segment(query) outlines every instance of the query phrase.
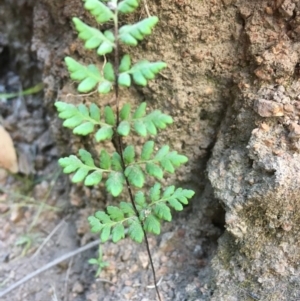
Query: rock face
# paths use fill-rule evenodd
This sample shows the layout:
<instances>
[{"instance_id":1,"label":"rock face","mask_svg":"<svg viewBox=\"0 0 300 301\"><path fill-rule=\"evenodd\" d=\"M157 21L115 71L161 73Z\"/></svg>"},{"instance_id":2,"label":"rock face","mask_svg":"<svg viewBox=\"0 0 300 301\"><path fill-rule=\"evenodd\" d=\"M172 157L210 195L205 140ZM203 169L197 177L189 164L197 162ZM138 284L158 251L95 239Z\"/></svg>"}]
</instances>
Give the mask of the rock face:
<instances>
[{"instance_id":1,"label":"rock face","mask_svg":"<svg viewBox=\"0 0 300 301\"><path fill-rule=\"evenodd\" d=\"M175 125L158 137L157 144L169 143L174 149L187 155L190 159L189 164L176 175L176 180L197 191L194 209L205 208L198 216L211 216L215 223L222 220L222 213L214 214L215 203L211 196L211 205L207 205L207 196L203 191L209 186L226 211L225 222L226 231L219 241L218 251L213 261L212 294L211 300L219 301L248 300L300 300L299 280L300 182L300 124L300 2L296 0L200 0L147 1L150 14L159 16L160 22L152 35L136 48L127 50L137 59L162 60L168 63L168 68L147 87L123 91L123 96L136 105L145 99L151 108L159 108L174 117ZM92 142L69 137L69 132L62 129L61 124L54 115L53 103L58 98L75 103L91 100L77 95L74 85L69 79L63 63L64 56L69 55L86 63L99 60L94 53L83 49L83 45L76 37L71 24L71 18L76 15L90 24L95 24L93 19L84 11L81 0L15 1L33 6L33 36L31 48L43 64L43 80L45 84L45 105L49 114L55 139L62 153L75 152L83 145L96 149ZM101 191L91 190L85 201L95 199L103 201L106 197ZM147 15L141 0L141 10L134 16L126 17L126 23ZM110 99L94 97L92 101L105 104ZM75 202L80 207L84 201L83 197ZM1 39L7 39L6 35L0 35ZM78 188L73 187L72 195Z\"/></svg>"},{"instance_id":2,"label":"rock face","mask_svg":"<svg viewBox=\"0 0 300 301\"><path fill-rule=\"evenodd\" d=\"M300 228L299 222L300 196L299 113L300 87L298 67L300 50L298 29L300 1L280 1L270 8L265 1L252 1L248 3L240 1L239 9L245 22L244 33L250 42L246 47L250 62L251 69L241 71L236 79L237 89L231 105L223 120L213 152L208 164L208 173L215 195L224 205L226 212L226 232L220 240L218 252L213 261L216 285L212 300L298 300L300 296L299 283L299 242L298 235ZM290 20L291 9L296 16ZM292 28L287 29L290 23Z\"/></svg>"}]
</instances>

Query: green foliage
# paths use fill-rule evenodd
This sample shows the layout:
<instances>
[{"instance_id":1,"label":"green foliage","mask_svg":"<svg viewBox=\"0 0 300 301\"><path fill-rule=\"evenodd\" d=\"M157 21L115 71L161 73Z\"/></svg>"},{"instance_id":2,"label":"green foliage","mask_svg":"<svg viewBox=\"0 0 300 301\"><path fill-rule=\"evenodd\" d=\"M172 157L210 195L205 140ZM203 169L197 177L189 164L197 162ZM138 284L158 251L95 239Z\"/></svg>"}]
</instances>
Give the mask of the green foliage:
<instances>
[{"instance_id":1,"label":"green foliage","mask_svg":"<svg viewBox=\"0 0 300 301\"><path fill-rule=\"evenodd\" d=\"M131 84L131 77L128 75L131 75L135 83L142 86L146 86L149 80L154 79L156 74L157 74L163 69L167 66L164 62L150 62L146 60L142 60L131 66L131 60L129 55L124 55L120 62L119 71L120 72L118 80L119 85L122 86L129 87Z\"/></svg>"},{"instance_id":2,"label":"green foliage","mask_svg":"<svg viewBox=\"0 0 300 301\"><path fill-rule=\"evenodd\" d=\"M55 105L59 113L59 117L66 120L63 122L63 126L72 129L74 134L81 135L85 136L95 131L95 127L96 128L102 127L95 133L95 138L97 142L109 139L111 139L113 135L113 125L115 125L115 116L113 110L108 106L105 107L103 116L105 121L101 121L101 110L95 104L91 104L89 108L85 105L81 104L77 106L63 102L57 101Z\"/></svg>"},{"instance_id":3,"label":"green foliage","mask_svg":"<svg viewBox=\"0 0 300 301\"><path fill-rule=\"evenodd\" d=\"M80 83L77 89L80 92L91 92L98 84L98 92L102 94L106 94L110 92L113 84L113 80L111 78L111 72L105 72L106 69L111 70L111 64L105 64L109 66L104 66L104 76L102 76L99 70L96 65L91 64L87 66L82 65L70 57L66 57L65 60L71 79L75 80L80 82Z\"/></svg>"},{"instance_id":4,"label":"green foliage","mask_svg":"<svg viewBox=\"0 0 300 301\"><path fill-rule=\"evenodd\" d=\"M123 0L125 1L121 1L118 5L118 11L124 13L129 13L133 12L137 8L139 4L139 0Z\"/></svg>"},{"instance_id":5,"label":"green foliage","mask_svg":"<svg viewBox=\"0 0 300 301\"><path fill-rule=\"evenodd\" d=\"M59 163L63 168L63 172L68 174L76 172L75 173L72 178L72 182L75 183L83 182L85 186L91 186L98 185L102 180L104 175L107 177L106 184L107 191L114 196L118 196L122 192L125 179L124 174L120 171L121 164L120 157L117 153L113 153L112 157L108 154L106 150L102 150L100 154L99 167L95 165L93 160L91 154L85 150L81 149L79 152L80 160L77 156L73 155L59 159Z\"/></svg>"},{"instance_id":6,"label":"green foliage","mask_svg":"<svg viewBox=\"0 0 300 301\"><path fill-rule=\"evenodd\" d=\"M116 149L112 154L106 148L94 155L83 149L79 150L78 156L72 155L60 159L59 163L66 174L73 174L72 179L73 184L82 182L85 186L93 186L105 181L105 186L108 193L115 197L119 196L123 191L123 187L127 188L127 202L121 201L118 206L108 206L105 211L99 211L88 218L92 232L99 234L103 243L111 238L114 243L128 236L134 241L141 243L147 233L160 234L162 221L172 221L171 209L182 210L195 193L191 190L170 186L162 189L161 184L164 178L165 172L174 173L176 169L188 161L187 157L169 149L169 145L164 145L157 150L153 140L146 140L141 149L130 144L123 137L130 136L132 129L139 137L157 136L158 130L162 130L173 123L173 118L157 109L147 112L147 102L142 102L133 110L128 102L119 109L119 87L130 87L132 83L145 86L167 65L163 62L150 62L144 59L133 64L130 55L126 54L120 60L120 64L107 62L100 68L94 64L86 66L69 57L64 58L72 80L79 82L77 90L84 93L96 90L101 94L106 94L114 89L117 106L115 110L110 106L103 107L95 104L87 105L81 104L77 106L59 101L55 103L60 118L64 120L63 126L72 129L74 134L85 136L92 134L97 142L111 139ZM113 21L107 28L115 27L104 32L85 23L78 18L74 17L73 22L80 38L84 41L85 49L96 49L98 55L102 56L115 51L116 56L119 52L120 44L135 46L151 33L158 21L158 17L149 17L135 24L127 24L119 28L118 23L119 12L126 14L135 11L141 0L106 1L94 0L84 0L84 6L95 18L98 23ZM150 176L161 182L155 184L145 193L145 186ZM91 259L89 263L98 265L98 273L104 266L99 252L100 257Z\"/></svg>"},{"instance_id":7,"label":"green foliage","mask_svg":"<svg viewBox=\"0 0 300 301\"><path fill-rule=\"evenodd\" d=\"M85 3L84 7L91 12L91 13L96 19L98 23L103 23L108 21L114 18L114 14L113 13L106 5L101 2L97 0L83 0L85 1Z\"/></svg>"},{"instance_id":8,"label":"green foliage","mask_svg":"<svg viewBox=\"0 0 300 301\"><path fill-rule=\"evenodd\" d=\"M102 249L101 250L101 245L99 245L98 258L93 258L89 259L88 263L97 266L97 271L95 275L95 277L98 277L103 269L104 269L109 266L109 263L103 260Z\"/></svg>"},{"instance_id":9,"label":"green foliage","mask_svg":"<svg viewBox=\"0 0 300 301\"><path fill-rule=\"evenodd\" d=\"M146 35L150 35L153 28L158 22L158 18L154 16L145 19L135 24L131 25L126 25L122 26L119 30L119 38L121 42L127 45L131 46L135 46L139 43L137 42L144 39Z\"/></svg>"},{"instance_id":10,"label":"green foliage","mask_svg":"<svg viewBox=\"0 0 300 301\"><path fill-rule=\"evenodd\" d=\"M101 234L101 240L104 242L108 240L111 234L113 242L117 242L125 237L125 229L124 225L128 228L132 229L127 231L129 235L133 240L138 241L141 239L139 223L132 206L130 203L121 202L120 207L114 206L107 206L106 212L102 211L96 212L94 216L90 216L88 219L91 227L92 232Z\"/></svg>"},{"instance_id":11,"label":"green foliage","mask_svg":"<svg viewBox=\"0 0 300 301\"><path fill-rule=\"evenodd\" d=\"M157 135L158 129L165 129L168 125L173 123L173 119L170 116L163 113L159 110L155 110L150 113L146 115L146 104L144 101L135 111L131 117L130 112L130 105L126 106L126 115L123 116L123 107L121 113L121 121L117 129L118 134L122 136L128 136L130 133L132 127L139 136L145 137L149 134L154 136Z\"/></svg>"},{"instance_id":12,"label":"green foliage","mask_svg":"<svg viewBox=\"0 0 300 301\"><path fill-rule=\"evenodd\" d=\"M97 29L89 26L76 17L72 19L76 29L77 30L79 34L79 38L80 38L85 41L85 48L88 49L94 49L98 47L97 52L100 55L104 55L108 53L112 52L113 49L115 45L114 42L115 39L113 33L109 30L108 30L103 33Z\"/></svg>"}]
</instances>

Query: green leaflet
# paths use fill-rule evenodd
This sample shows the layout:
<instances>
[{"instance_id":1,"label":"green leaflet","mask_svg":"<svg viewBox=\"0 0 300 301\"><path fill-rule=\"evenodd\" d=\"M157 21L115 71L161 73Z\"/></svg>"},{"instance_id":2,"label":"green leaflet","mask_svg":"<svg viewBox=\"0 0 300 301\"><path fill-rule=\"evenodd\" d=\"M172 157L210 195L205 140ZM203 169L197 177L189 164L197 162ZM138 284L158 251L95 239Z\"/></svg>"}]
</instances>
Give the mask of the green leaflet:
<instances>
[{"instance_id":1,"label":"green leaflet","mask_svg":"<svg viewBox=\"0 0 300 301\"><path fill-rule=\"evenodd\" d=\"M143 207L146 203L146 199L144 193L142 191L138 191L135 195L134 202L139 205Z\"/></svg>"},{"instance_id":2,"label":"green leaflet","mask_svg":"<svg viewBox=\"0 0 300 301\"><path fill-rule=\"evenodd\" d=\"M115 243L124 238L125 238L125 232L123 224L118 224L113 228L112 235L112 241Z\"/></svg>"},{"instance_id":3,"label":"green leaflet","mask_svg":"<svg viewBox=\"0 0 300 301\"><path fill-rule=\"evenodd\" d=\"M114 71L113 67L111 63L106 63L104 67L104 78L109 81L112 82L114 82L115 78Z\"/></svg>"},{"instance_id":4,"label":"green leaflet","mask_svg":"<svg viewBox=\"0 0 300 301\"><path fill-rule=\"evenodd\" d=\"M132 240L136 241L136 242L140 243L142 242L144 237L144 233L140 222L139 220L136 220L132 222L128 230L128 233Z\"/></svg>"},{"instance_id":5,"label":"green leaflet","mask_svg":"<svg viewBox=\"0 0 300 301\"><path fill-rule=\"evenodd\" d=\"M82 135L86 136L88 134L92 133L94 130L94 124L91 122L86 122L84 123L83 123L79 125L74 128L73 133L78 135Z\"/></svg>"},{"instance_id":6,"label":"green leaflet","mask_svg":"<svg viewBox=\"0 0 300 301\"><path fill-rule=\"evenodd\" d=\"M173 208L177 211L179 211L183 210L183 208L182 204L187 205L188 203L188 199L192 198L194 196L195 192L191 190L187 189L177 188L175 191L175 186L170 186L165 189L161 199L160 192L158 193L157 194L158 188L155 183L155 185L150 192L151 201L157 204L162 202L167 203Z\"/></svg>"},{"instance_id":7,"label":"green leaflet","mask_svg":"<svg viewBox=\"0 0 300 301\"><path fill-rule=\"evenodd\" d=\"M124 214L122 210L115 206L108 206L107 209L107 211L111 219L115 221L120 221L124 219Z\"/></svg>"},{"instance_id":8,"label":"green leaflet","mask_svg":"<svg viewBox=\"0 0 300 301\"><path fill-rule=\"evenodd\" d=\"M95 171L93 172L86 177L84 183L85 186L93 186L97 185L101 182L102 178L102 172L99 171Z\"/></svg>"},{"instance_id":9,"label":"green leaflet","mask_svg":"<svg viewBox=\"0 0 300 301\"><path fill-rule=\"evenodd\" d=\"M83 149L80 149L79 152L80 157L83 163L87 165L87 166L94 167L95 167L94 161L91 154L87 151Z\"/></svg>"},{"instance_id":10,"label":"green leaflet","mask_svg":"<svg viewBox=\"0 0 300 301\"><path fill-rule=\"evenodd\" d=\"M106 125L104 126L96 132L95 137L96 141L99 142L104 140L111 139L113 135L113 131L112 126Z\"/></svg>"},{"instance_id":11,"label":"green leaflet","mask_svg":"<svg viewBox=\"0 0 300 301\"><path fill-rule=\"evenodd\" d=\"M118 5L118 11L122 13L129 13L135 11L139 4L139 0L122 0Z\"/></svg>"},{"instance_id":12,"label":"green leaflet","mask_svg":"<svg viewBox=\"0 0 300 301\"><path fill-rule=\"evenodd\" d=\"M96 141L100 141L108 139L111 139L113 134L112 125L100 121L101 113L99 108L95 104L91 104L89 108L85 105L81 104L77 106L63 102L58 101L54 103L59 113L59 117L65 120L63 125L68 128L73 129L73 133L79 135L87 135L95 131L95 126L99 127L100 126L102 127L96 132L95 137ZM114 117L115 116L111 116L111 111L104 114L107 121L112 122Z\"/></svg>"},{"instance_id":13,"label":"green leaflet","mask_svg":"<svg viewBox=\"0 0 300 301\"><path fill-rule=\"evenodd\" d=\"M143 146L141 156L141 160L149 160L154 150L154 141L147 141Z\"/></svg>"},{"instance_id":14,"label":"green leaflet","mask_svg":"<svg viewBox=\"0 0 300 301\"><path fill-rule=\"evenodd\" d=\"M127 146L123 152L123 156L124 158L125 164L130 164L134 162L135 153L134 148L132 145L128 145L130 146Z\"/></svg>"},{"instance_id":15,"label":"green leaflet","mask_svg":"<svg viewBox=\"0 0 300 301\"><path fill-rule=\"evenodd\" d=\"M142 86L146 86L148 82L148 80L150 80L154 79L155 75L158 73L167 66L166 63L162 62L150 62L146 60L144 60L137 63L128 71L132 76L135 83Z\"/></svg>"},{"instance_id":16,"label":"green leaflet","mask_svg":"<svg viewBox=\"0 0 300 301\"><path fill-rule=\"evenodd\" d=\"M146 165L146 170L148 174L160 180L163 179L163 171L161 167L156 164L151 162L147 162Z\"/></svg>"},{"instance_id":17,"label":"green leaflet","mask_svg":"<svg viewBox=\"0 0 300 301\"><path fill-rule=\"evenodd\" d=\"M131 79L129 73L132 77L134 82L139 85L143 86L147 86L148 80L154 79L156 74L157 74L163 69L167 66L164 62L150 62L146 60L142 60L135 64L130 68L131 64L130 55L125 55L122 59L119 68L120 73L118 81L121 86L129 87L131 84Z\"/></svg>"},{"instance_id":18,"label":"green leaflet","mask_svg":"<svg viewBox=\"0 0 300 301\"><path fill-rule=\"evenodd\" d=\"M123 185L125 181L125 179L123 173L119 172L114 172L110 173L108 178L106 182L106 187L108 192L110 193L115 197L119 195L122 191L123 189Z\"/></svg>"},{"instance_id":19,"label":"green leaflet","mask_svg":"<svg viewBox=\"0 0 300 301\"><path fill-rule=\"evenodd\" d=\"M89 10L91 13L96 19L98 23L103 23L113 19L114 14L113 13L106 5L101 2L97 0L85 0L85 4L84 5L85 9Z\"/></svg>"},{"instance_id":20,"label":"green leaflet","mask_svg":"<svg viewBox=\"0 0 300 301\"><path fill-rule=\"evenodd\" d=\"M75 80L80 82L77 89L80 92L91 92L98 84L98 92L102 94L109 93L113 85L113 80L111 80L112 77L110 65L107 66L104 73L104 78L98 69L95 65L91 65L85 66L79 63L70 57L66 57L65 60L71 79Z\"/></svg>"},{"instance_id":21,"label":"green leaflet","mask_svg":"<svg viewBox=\"0 0 300 301\"><path fill-rule=\"evenodd\" d=\"M161 186L159 183L155 183L155 184L150 190L150 196L151 202L155 202L159 200L160 196L160 192Z\"/></svg>"},{"instance_id":22,"label":"green leaflet","mask_svg":"<svg viewBox=\"0 0 300 301\"><path fill-rule=\"evenodd\" d=\"M150 216L147 216L144 223L145 229L147 232L152 233L157 235L160 234L160 223L158 219L153 215L148 215Z\"/></svg>"},{"instance_id":23,"label":"green leaflet","mask_svg":"<svg viewBox=\"0 0 300 301\"><path fill-rule=\"evenodd\" d=\"M122 136L128 136L130 132L130 123L126 120L122 120L124 121L121 121L117 129L118 134L120 134Z\"/></svg>"},{"instance_id":24,"label":"green leaflet","mask_svg":"<svg viewBox=\"0 0 300 301\"><path fill-rule=\"evenodd\" d=\"M110 106L106 106L104 110L105 118L105 122L110 125L114 126L116 122L115 115L111 107Z\"/></svg>"},{"instance_id":25,"label":"green leaflet","mask_svg":"<svg viewBox=\"0 0 300 301\"><path fill-rule=\"evenodd\" d=\"M78 81L80 81L78 88L77 88L79 92L89 92L94 89L99 82L103 81L103 77L101 76L100 72L96 66L94 65L85 66L79 63L70 57L66 57L65 60L71 79Z\"/></svg>"},{"instance_id":26,"label":"green leaflet","mask_svg":"<svg viewBox=\"0 0 300 301\"><path fill-rule=\"evenodd\" d=\"M102 151L101 149L100 156L100 167L103 169L110 169L111 167L111 160L110 156L107 151L103 149Z\"/></svg>"},{"instance_id":27,"label":"green leaflet","mask_svg":"<svg viewBox=\"0 0 300 301\"><path fill-rule=\"evenodd\" d=\"M120 155L116 152L114 152L112 156L112 165L114 170L117 171L121 171L123 170L122 165L122 163Z\"/></svg>"},{"instance_id":28,"label":"green leaflet","mask_svg":"<svg viewBox=\"0 0 300 301\"><path fill-rule=\"evenodd\" d=\"M130 70L131 64L131 59L129 55L127 54L123 56L121 60L119 68L119 72L125 72Z\"/></svg>"},{"instance_id":29,"label":"green leaflet","mask_svg":"<svg viewBox=\"0 0 300 301\"><path fill-rule=\"evenodd\" d=\"M133 119L135 119L142 118L146 113L146 106L147 106L146 102L142 102L144 103L141 103L137 109L135 111L133 115Z\"/></svg>"},{"instance_id":30,"label":"green leaflet","mask_svg":"<svg viewBox=\"0 0 300 301\"><path fill-rule=\"evenodd\" d=\"M90 107L90 117L96 121L96 122L100 122L100 109L95 104L91 104Z\"/></svg>"},{"instance_id":31,"label":"green leaflet","mask_svg":"<svg viewBox=\"0 0 300 301\"><path fill-rule=\"evenodd\" d=\"M121 202L120 203L120 208L123 212L125 215L130 217L135 215L135 213L133 207L131 203Z\"/></svg>"},{"instance_id":32,"label":"green leaflet","mask_svg":"<svg viewBox=\"0 0 300 301\"><path fill-rule=\"evenodd\" d=\"M98 219L93 216L89 216L88 218L89 224L90 222L91 231L94 233L100 232L101 231L103 226L102 225L100 221L98 220L100 219Z\"/></svg>"},{"instance_id":33,"label":"green leaflet","mask_svg":"<svg viewBox=\"0 0 300 301\"><path fill-rule=\"evenodd\" d=\"M130 116L130 111L131 107L130 104L126 103L126 105L125 103L120 111L120 116L121 120L128 120Z\"/></svg>"},{"instance_id":34,"label":"green leaflet","mask_svg":"<svg viewBox=\"0 0 300 301\"><path fill-rule=\"evenodd\" d=\"M170 173L174 173L175 172L175 168L180 166L188 161L188 159L186 156L178 154L177 151L175 151L169 152L169 147L170 146L166 145L159 150L155 156L153 161L157 163L160 163L161 167L166 171Z\"/></svg>"},{"instance_id":35,"label":"green leaflet","mask_svg":"<svg viewBox=\"0 0 300 301\"><path fill-rule=\"evenodd\" d=\"M144 184L145 180L145 177L143 172L140 166L136 165L129 165L131 166L127 166L125 170L125 175L128 179L131 185L136 186L134 187L142 188Z\"/></svg>"},{"instance_id":36,"label":"green leaflet","mask_svg":"<svg viewBox=\"0 0 300 301\"><path fill-rule=\"evenodd\" d=\"M165 129L168 124L172 124L173 120L170 116L163 113L159 110L156 110L146 115L146 103L142 103L137 109L134 114L133 116L133 120L134 128L137 134L145 138L148 134L155 135L157 134L157 129Z\"/></svg>"},{"instance_id":37,"label":"green leaflet","mask_svg":"<svg viewBox=\"0 0 300 301\"><path fill-rule=\"evenodd\" d=\"M85 41L85 48L88 49L94 49L98 47L97 53L100 55L104 55L108 53L112 52L114 46L114 36L111 32L107 31L103 34L102 32L95 28L89 26L83 22L78 18L75 17L72 19L76 29L77 30L79 34L79 38Z\"/></svg>"},{"instance_id":38,"label":"green leaflet","mask_svg":"<svg viewBox=\"0 0 300 301\"><path fill-rule=\"evenodd\" d=\"M131 204L126 203L121 201L120 207L114 206L109 206L106 208L106 212L102 211L97 211L94 216L90 216L88 219L91 227L92 228L92 232L101 234L101 240L104 242L108 240L111 233L113 242L117 242L125 237L125 231L124 224L129 225L137 219L134 216L134 212L132 208Z\"/></svg>"},{"instance_id":39,"label":"green leaflet","mask_svg":"<svg viewBox=\"0 0 300 301\"><path fill-rule=\"evenodd\" d=\"M126 87L130 87L131 85L131 79L129 75L130 74L125 73L121 73L118 78L118 84L121 86Z\"/></svg>"},{"instance_id":40,"label":"green leaflet","mask_svg":"<svg viewBox=\"0 0 300 301\"><path fill-rule=\"evenodd\" d=\"M126 25L122 26L119 30L119 38L121 42L127 45L131 46L135 46L137 45L139 41L143 40L145 36L151 34L151 32L153 28L157 23L158 22L158 18L154 16L152 16L132 25ZM122 2L126 2L126 0L125 1Z\"/></svg>"},{"instance_id":41,"label":"green leaflet","mask_svg":"<svg viewBox=\"0 0 300 301\"><path fill-rule=\"evenodd\" d=\"M172 219L172 217L170 209L165 203L159 203L157 204L156 204L153 211L155 215L159 218L167 221L171 221Z\"/></svg>"}]
</instances>

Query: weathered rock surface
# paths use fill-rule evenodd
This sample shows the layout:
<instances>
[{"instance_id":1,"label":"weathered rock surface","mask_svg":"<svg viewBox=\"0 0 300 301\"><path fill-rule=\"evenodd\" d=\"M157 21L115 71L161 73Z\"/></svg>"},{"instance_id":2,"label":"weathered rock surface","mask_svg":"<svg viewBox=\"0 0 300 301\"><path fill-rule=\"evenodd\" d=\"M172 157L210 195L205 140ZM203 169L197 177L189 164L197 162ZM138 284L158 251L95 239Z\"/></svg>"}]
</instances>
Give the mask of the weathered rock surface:
<instances>
[{"instance_id":1,"label":"weathered rock surface","mask_svg":"<svg viewBox=\"0 0 300 301\"><path fill-rule=\"evenodd\" d=\"M245 23L245 34L249 39L249 43L245 49L249 57L251 69L241 70L236 82L238 88L233 99L232 105L228 110L222 123L218 138L208 165L208 174L216 196L224 204L226 212L226 233L219 241L218 253L213 261L216 285L212 300L298 300L300 296L299 283L299 234L300 226L299 222L300 196L299 111L298 107L300 91L299 74L295 70L299 61L300 48L295 39L297 35L294 30L288 30L290 22L295 22L291 15L299 15L300 1L279 1L268 7L268 1L238 1L239 8Z\"/></svg>"}]
</instances>

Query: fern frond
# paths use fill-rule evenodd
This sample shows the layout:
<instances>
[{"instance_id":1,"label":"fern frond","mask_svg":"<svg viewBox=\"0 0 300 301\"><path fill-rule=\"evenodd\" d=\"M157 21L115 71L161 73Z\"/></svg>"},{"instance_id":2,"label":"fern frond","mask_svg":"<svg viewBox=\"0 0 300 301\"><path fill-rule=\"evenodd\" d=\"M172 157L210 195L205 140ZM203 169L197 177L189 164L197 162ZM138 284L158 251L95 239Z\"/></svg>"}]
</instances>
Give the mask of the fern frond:
<instances>
[{"instance_id":1,"label":"fern frond","mask_svg":"<svg viewBox=\"0 0 300 301\"><path fill-rule=\"evenodd\" d=\"M128 136L132 126L136 133L141 136L145 137L149 134L155 136L159 129L165 129L168 125L173 123L173 119L170 116L163 113L159 110L155 110L150 113L146 116L146 104L144 101L135 111L132 117L130 116L130 112L128 112L128 107L126 107L126 116L121 116L121 121L117 129L118 133L123 136ZM123 108L120 112L122 113Z\"/></svg>"},{"instance_id":2,"label":"fern frond","mask_svg":"<svg viewBox=\"0 0 300 301\"><path fill-rule=\"evenodd\" d=\"M124 238L125 238L125 228L128 228L128 234L134 241L141 242L143 238L143 231L141 225L139 221L135 215L134 210L131 204L125 202L121 202L119 207L115 206L109 206L106 208L106 212L102 211L96 212L94 216L90 216L88 219L91 227L92 232L96 233L100 233L102 242L104 242L108 240L111 234L113 242L116 242Z\"/></svg>"},{"instance_id":3,"label":"fern frond","mask_svg":"<svg viewBox=\"0 0 300 301\"><path fill-rule=\"evenodd\" d=\"M93 64L86 66L79 63L71 57L66 57L65 60L71 79L75 80L80 82L77 89L80 92L86 93L92 91L98 84L98 92L102 94L107 94L111 89L113 85L113 80L110 80L104 73L104 78L101 74L98 68Z\"/></svg>"},{"instance_id":4,"label":"fern frond","mask_svg":"<svg viewBox=\"0 0 300 301\"><path fill-rule=\"evenodd\" d=\"M126 45L133 46L137 46L138 42L144 39L146 35L150 35L153 28L158 22L158 18L156 16L152 16L132 25L126 25L122 26L119 30L119 40ZM128 1L124 1L118 4L122 7L126 6L124 2L129 2Z\"/></svg>"},{"instance_id":5,"label":"fern frond","mask_svg":"<svg viewBox=\"0 0 300 301\"><path fill-rule=\"evenodd\" d=\"M104 110L104 116L105 121L101 121L101 111L95 104L91 104L89 108L85 105L81 104L77 106L63 102L57 101L55 105L59 113L59 117L66 120L63 122L63 126L72 129L74 134L81 135L85 136L95 131L95 127L100 128L95 134L96 141L102 141L107 139L111 139L113 135L113 127L115 124L115 116L112 110L109 106L106 106Z\"/></svg>"},{"instance_id":6,"label":"fern frond","mask_svg":"<svg viewBox=\"0 0 300 301\"><path fill-rule=\"evenodd\" d=\"M89 10L91 14L95 17L98 23L103 23L113 19L114 15L112 11L103 3L97 0L82 0L86 2L85 3L84 5L85 9Z\"/></svg>"},{"instance_id":7,"label":"fern frond","mask_svg":"<svg viewBox=\"0 0 300 301\"><path fill-rule=\"evenodd\" d=\"M79 38L85 41L85 48L88 49L93 49L98 48L96 52L100 55L104 55L108 53L111 53L113 49L115 46L114 41L115 39L113 33L109 30L108 30L103 33L97 29L88 25L83 22L78 18L74 17L72 20L78 33L79 33Z\"/></svg>"},{"instance_id":8,"label":"fern frond","mask_svg":"<svg viewBox=\"0 0 300 301\"><path fill-rule=\"evenodd\" d=\"M134 11L139 5L139 0L122 0L118 5L118 11L122 13L130 13Z\"/></svg>"},{"instance_id":9,"label":"fern frond","mask_svg":"<svg viewBox=\"0 0 300 301\"><path fill-rule=\"evenodd\" d=\"M85 150L81 149L79 152L80 159L74 155L67 157L59 159L59 163L63 168L63 172L68 174L75 172L72 178L72 182L75 183L83 182L85 186L93 186L98 184L102 181L103 175L107 175L106 184L107 191L114 196L118 196L122 192L125 179L123 172L121 172L122 169L120 156L115 152L111 157L106 150L102 150L100 154L99 167L96 166L92 157L90 153Z\"/></svg>"}]
</instances>

